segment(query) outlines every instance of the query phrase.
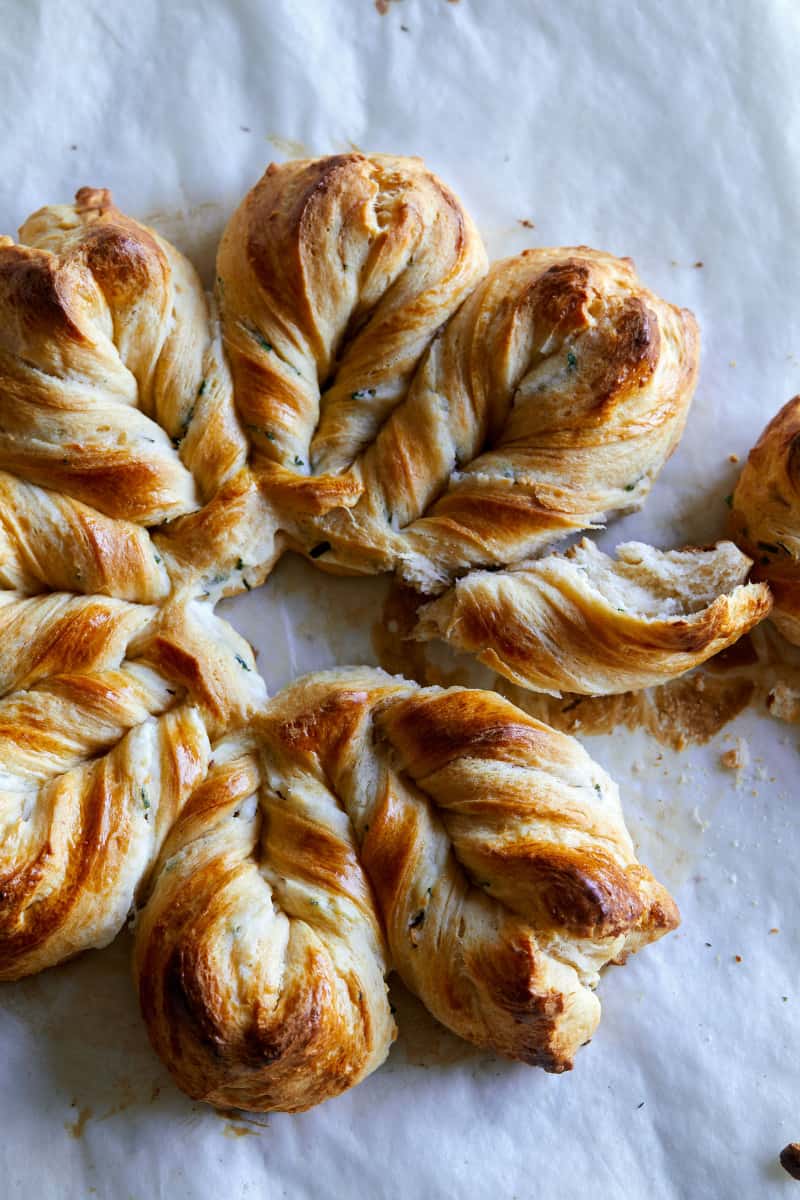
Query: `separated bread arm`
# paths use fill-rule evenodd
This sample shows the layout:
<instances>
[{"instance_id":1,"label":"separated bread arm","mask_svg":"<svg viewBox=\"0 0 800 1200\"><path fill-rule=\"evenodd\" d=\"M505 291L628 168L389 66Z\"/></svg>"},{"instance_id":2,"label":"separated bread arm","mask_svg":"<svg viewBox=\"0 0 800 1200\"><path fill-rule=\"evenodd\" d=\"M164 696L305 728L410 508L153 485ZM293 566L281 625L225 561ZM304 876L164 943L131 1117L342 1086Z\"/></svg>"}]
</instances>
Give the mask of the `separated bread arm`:
<instances>
[{"instance_id":1,"label":"separated bread arm","mask_svg":"<svg viewBox=\"0 0 800 1200\"><path fill-rule=\"evenodd\" d=\"M557 695L564 692L592 695L608 695L657 685L692 669L737 640L771 611L770 589L763 583L747 583L752 562L729 541L712 548L662 552L637 542L618 546L616 562L585 538L564 555L552 555L505 572L471 572L440 598L420 608L415 636L422 641L438 637L457 649L476 655L479 660L521 686Z\"/></svg>"},{"instance_id":2,"label":"separated bread arm","mask_svg":"<svg viewBox=\"0 0 800 1200\"><path fill-rule=\"evenodd\" d=\"M477 1045L558 1073L571 1067L576 1049L593 1035L601 1012L594 988L601 968L674 929L679 917L671 897L635 859L615 785L573 739L547 728L492 692L423 688L372 669L354 668L310 675L282 691L250 725L247 742L215 749L210 777L189 803L161 855L151 894L138 921L136 959L142 1007L153 1043L185 1091L215 1103L261 1108L303 1108L356 1082L381 1061L391 1036L382 977L391 963L439 1021ZM388 944L388 958L378 931L381 921Z\"/></svg>"},{"instance_id":3,"label":"separated bread arm","mask_svg":"<svg viewBox=\"0 0 800 1200\"><path fill-rule=\"evenodd\" d=\"M768 582L774 598L771 617L783 636L796 645L800 645L800 397L794 397L781 409L767 426L749 456L732 496L730 526L732 537L755 562L754 577Z\"/></svg>"}]
</instances>

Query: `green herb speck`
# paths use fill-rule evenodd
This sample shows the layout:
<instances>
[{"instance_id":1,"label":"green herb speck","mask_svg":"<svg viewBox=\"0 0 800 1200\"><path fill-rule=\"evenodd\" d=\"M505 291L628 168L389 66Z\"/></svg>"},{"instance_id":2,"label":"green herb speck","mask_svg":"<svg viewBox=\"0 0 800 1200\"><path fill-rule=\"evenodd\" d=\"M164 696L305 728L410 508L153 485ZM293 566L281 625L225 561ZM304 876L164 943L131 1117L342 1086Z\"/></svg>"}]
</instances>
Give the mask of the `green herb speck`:
<instances>
[{"instance_id":1,"label":"green herb speck","mask_svg":"<svg viewBox=\"0 0 800 1200\"><path fill-rule=\"evenodd\" d=\"M294 465L300 467L304 466L304 461L299 455L295 455L293 461Z\"/></svg>"},{"instance_id":2,"label":"green herb speck","mask_svg":"<svg viewBox=\"0 0 800 1200\"><path fill-rule=\"evenodd\" d=\"M358 401L367 399L367 398L376 396L376 388L364 388L351 393L351 398Z\"/></svg>"},{"instance_id":3,"label":"green herb speck","mask_svg":"<svg viewBox=\"0 0 800 1200\"><path fill-rule=\"evenodd\" d=\"M203 379L200 384L198 388L197 395L198 398L203 395L205 390L207 380Z\"/></svg>"},{"instance_id":4,"label":"green herb speck","mask_svg":"<svg viewBox=\"0 0 800 1200\"><path fill-rule=\"evenodd\" d=\"M567 350L567 366L569 371L574 371L577 366L577 357L573 350Z\"/></svg>"},{"instance_id":5,"label":"green herb speck","mask_svg":"<svg viewBox=\"0 0 800 1200\"><path fill-rule=\"evenodd\" d=\"M242 669L249 672L250 668L244 659L240 655L236 654L235 659Z\"/></svg>"},{"instance_id":6,"label":"green herb speck","mask_svg":"<svg viewBox=\"0 0 800 1200\"><path fill-rule=\"evenodd\" d=\"M409 928L413 929L421 927L424 923L426 914L424 909L420 909L409 921Z\"/></svg>"},{"instance_id":7,"label":"green herb speck","mask_svg":"<svg viewBox=\"0 0 800 1200\"><path fill-rule=\"evenodd\" d=\"M730 508L732 508L733 502L733 494L728 494L724 499L725 504Z\"/></svg>"}]
</instances>

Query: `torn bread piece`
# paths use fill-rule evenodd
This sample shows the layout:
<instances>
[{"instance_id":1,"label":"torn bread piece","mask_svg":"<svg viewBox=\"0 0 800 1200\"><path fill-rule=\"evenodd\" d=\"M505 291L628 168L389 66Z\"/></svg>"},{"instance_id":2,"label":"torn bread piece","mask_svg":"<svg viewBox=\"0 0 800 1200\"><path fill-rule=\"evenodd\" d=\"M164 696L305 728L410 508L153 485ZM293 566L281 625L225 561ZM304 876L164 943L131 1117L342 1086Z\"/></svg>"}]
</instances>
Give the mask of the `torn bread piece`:
<instances>
[{"instance_id":1,"label":"torn bread piece","mask_svg":"<svg viewBox=\"0 0 800 1200\"><path fill-rule=\"evenodd\" d=\"M504 572L471 572L440 598L422 607L414 635L417 640L441 639L457 650L466 651L513 682L539 692L607 695L642 689L683 674L733 643L769 613L772 601L767 585L746 583L753 562L730 542L722 541L712 548L660 551L639 542L620 544L615 561L584 538L563 555L552 555Z\"/></svg>"}]
</instances>

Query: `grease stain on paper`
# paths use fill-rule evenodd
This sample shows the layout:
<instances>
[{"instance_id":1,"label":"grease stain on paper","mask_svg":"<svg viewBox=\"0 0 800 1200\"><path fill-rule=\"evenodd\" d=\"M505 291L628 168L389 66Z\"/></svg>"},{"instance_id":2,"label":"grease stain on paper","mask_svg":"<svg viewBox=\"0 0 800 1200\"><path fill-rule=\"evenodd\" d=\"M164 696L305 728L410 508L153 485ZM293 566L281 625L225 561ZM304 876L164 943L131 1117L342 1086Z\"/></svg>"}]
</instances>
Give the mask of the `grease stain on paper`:
<instances>
[{"instance_id":1,"label":"grease stain on paper","mask_svg":"<svg viewBox=\"0 0 800 1200\"><path fill-rule=\"evenodd\" d=\"M303 142L285 137L274 133L267 134L266 140L288 160L301 159L314 157L313 153Z\"/></svg>"},{"instance_id":2,"label":"grease stain on paper","mask_svg":"<svg viewBox=\"0 0 800 1200\"><path fill-rule=\"evenodd\" d=\"M222 232L231 211L229 207L221 202L204 202L183 208L165 209L155 209L141 218L142 223L153 228L188 257L208 288L215 277L216 252Z\"/></svg>"},{"instance_id":3,"label":"grease stain on paper","mask_svg":"<svg viewBox=\"0 0 800 1200\"><path fill-rule=\"evenodd\" d=\"M80 1139L83 1135L87 1123L93 1116L91 1108L87 1106L79 1107L77 1116L74 1121L64 1121L64 1127L71 1136L76 1139ZM72 1107L76 1107L76 1102L73 1102Z\"/></svg>"},{"instance_id":4,"label":"grease stain on paper","mask_svg":"<svg viewBox=\"0 0 800 1200\"><path fill-rule=\"evenodd\" d=\"M395 1011L398 1035L389 1063L395 1058L404 1065L426 1069L457 1064L467 1060L485 1056L486 1052L456 1036L437 1021L417 998L404 986L397 975L391 977L390 995Z\"/></svg>"},{"instance_id":5,"label":"grease stain on paper","mask_svg":"<svg viewBox=\"0 0 800 1200\"><path fill-rule=\"evenodd\" d=\"M224 1121L223 1136L237 1139L248 1136L259 1137L259 1130L269 1129L269 1123L266 1119L260 1120L250 1113L233 1109L215 1109L213 1111L215 1115Z\"/></svg>"}]
</instances>

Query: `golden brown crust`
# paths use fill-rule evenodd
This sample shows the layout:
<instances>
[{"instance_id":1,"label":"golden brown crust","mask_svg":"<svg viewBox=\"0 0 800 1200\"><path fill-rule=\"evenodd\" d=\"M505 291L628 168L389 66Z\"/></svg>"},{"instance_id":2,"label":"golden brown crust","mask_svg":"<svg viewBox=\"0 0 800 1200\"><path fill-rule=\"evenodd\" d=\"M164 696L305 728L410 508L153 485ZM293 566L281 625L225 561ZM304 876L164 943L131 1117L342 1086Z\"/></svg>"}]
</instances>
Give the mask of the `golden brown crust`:
<instances>
[{"instance_id":1,"label":"golden brown crust","mask_svg":"<svg viewBox=\"0 0 800 1200\"><path fill-rule=\"evenodd\" d=\"M341 248L361 244L351 227L371 211L367 194L378 160L346 156L273 167L241 205L224 236L219 259L226 332L243 419L258 444L261 486L289 545L335 573L370 573L393 570L419 589L434 593L472 566L512 564L574 530L593 526L608 516L638 507L682 433L698 370L699 336L693 315L665 303L639 283L631 262L584 247L533 250L494 264L430 346L412 377L386 382L387 342L376 334L371 308L350 338L361 260ZM402 306L392 315L391 340L418 334L416 319ZM339 337L346 346L320 410L314 380L326 378ZM418 183L425 173L409 160L396 160ZM464 251L473 238L449 243Z\"/></svg>"},{"instance_id":2,"label":"golden brown crust","mask_svg":"<svg viewBox=\"0 0 800 1200\"><path fill-rule=\"evenodd\" d=\"M355 153L272 165L232 215L218 253L219 298L240 413L258 451L266 485L276 502L312 512L356 502L361 488L348 469L395 406L402 401L416 365L437 330L465 298L485 269L485 252L470 219L451 192L416 159Z\"/></svg>"},{"instance_id":3,"label":"golden brown crust","mask_svg":"<svg viewBox=\"0 0 800 1200\"><path fill-rule=\"evenodd\" d=\"M216 499L227 481L246 469L248 442L239 424L215 315L189 262L157 234L119 212L106 190L83 188L72 206L50 206L32 215L21 228L19 244L0 238L0 495L0 583L33 593L50 587L105 594L142 603L164 599L174 569L183 585L189 577L177 531L170 531L178 562L159 553L144 529L193 511ZM258 543L260 557L269 563L271 527L265 510L242 512L233 505L225 538L229 550ZM266 522L263 530L252 528L257 517Z\"/></svg>"},{"instance_id":4,"label":"golden brown crust","mask_svg":"<svg viewBox=\"0 0 800 1200\"><path fill-rule=\"evenodd\" d=\"M137 891L185 800L207 774L210 737L238 723L263 701L264 691L247 644L199 601L174 600L159 610L110 598L53 594L30 597L2 591L0 646L0 979L15 979L59 962L85 948L106 945L123 925Z\"/></svg>"},{"instance_id":5,"label":"golden brown crust","mask_svg":"<svg viewBox=\"0 0 800 1200\"><path fill-rule=\"evenodd\" d=\"M151 894L137 925L136 964L142 1010L151 1040L182 1088L195 1098L224 1106L299 1111L347 1089L381 1063L395 1034L384 983L386 960L380 925L348 825L325 787L287 778L280 790L268 781L277 764L262 765L257 752L235 744L215 750L225 756L193 798L164 847Z\"/></svg>"},{"instance_id":6,"label":"golden brown crust","mask_svg":"<svg viewBox=\"0 0 800 1200\"><path fill-rule=\"evenodd\" d=\"M731 535L755 563L754 578L768 581L774 598L772 619L786 638L800 646L800 395L787 402L767 426L749 455L732 497Z\"/></svg>"},{"instance_id":7,"label":"golden brown crust","mask_svg":"<svg viewBox=\"0 0 800 1200\"><path fill-rule=\"evenodd\" d=\"M477 655L478 659L518 685L555 694L610 695L653 686L684 673L729 646L771 612L770 589L763 583L746 583L752 562L728 542L711 549L660 552L640 543L618 546L616 563L584 539L564 555L552 555L504 572L472 572L437 600L420 608L416 636L421 640L441 637L456 649Z\"/></svg>"},{"instance_id":8,"label":"golden brown crust","mask_svg":"<svg viewBox=\"0 0 800 1200\"><path fill-rule=\"evenodd\" d=\"M471 567L512 565L556 539L640 504L683 428L697 373L698 337L694 319L641 287L630 262L583 247L527 251L486 271L485 252L469 217L452 193L417 160L354 153L271 166L232 216L218 251L218 293L239 412L215 323L190 266L162 238L121 214L103 189L82 189L71 208L42 209L21 230L24 245L0 244L0 366L1 468L59 496L75 537L88 522L79 505L101 512L121 549L107 556L101 579L84 549L86 586L143 602L165 585L122 551L129 526L171 521L153 555L175 585L228 594L262 581L285 546L306 554L323 569L346 573L393 571L422 591L438 592ZM36 587L11 538L8 575Z\"/></svg>"},{"instance_id":9,"label":"golden brown crust","mask_svg":"<svg viewBox=\"0 0 800 1200\"><path fill-rule=\"evenodd\" d=\"M351 1085L381 1062L391 1037L383 979L391 963L441 1022L477 1044L557 1073L570 1068L576 1048L591 1037L600 1015L593 991L600 968L674 929L679 919L673 901L636 860L613 784L572 739L547 728L492 692L423 688L363 667L303 678L268 702L244 739L226 739L214 749L215 767L184 811L164 848L137 929L137 969L142 1006L151 1039L181 1086L196 1098L257 1108L304 1108ZM327 952L310 953L320 938ZM235 922L237 938L223 936Z\"/></svg>"}]
</instances>

